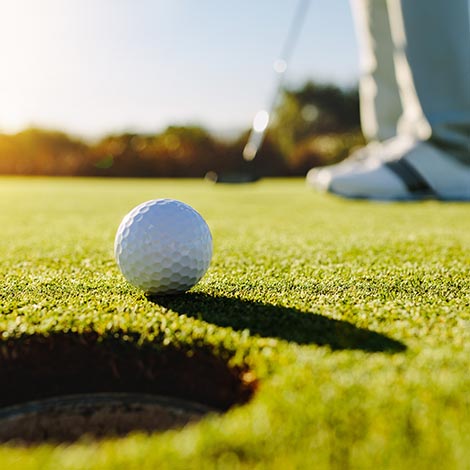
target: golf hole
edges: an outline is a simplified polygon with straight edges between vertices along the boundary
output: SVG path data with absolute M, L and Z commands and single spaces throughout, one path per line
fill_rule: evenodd
M 0 347 L 0 442 L 21 445 L 33 445 L 43 443 L 70 443 L 82 438 L 93 439 L 123 436 L 133 432 L 151 433 L 180 428 L 212 413 L 222 413 L 234 405 L 246 403 L 256 390 L 256 383 L 250 371 L 230 367 L 218 357 L 203 349 L 184 351 L 152 343 L 138 344 L 126 335 L 115 334 L 104 337 L 95 333 L 79 334 L 60 333 L 48 336 L 33 336 L 2 342 Z

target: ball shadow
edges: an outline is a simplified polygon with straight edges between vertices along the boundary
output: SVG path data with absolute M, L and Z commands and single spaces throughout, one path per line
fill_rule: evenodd
M 383 334 L 357 327 L 347 321 L 331 319 L 319 314 L 304 312 L 297 309 L 226 297 L 214 297 L 206 294 L 194 293 L 187 293 L 182 295 L 172 296 L 149 296 L 148 299 L 154 303 L 169 309 L 179 314 L 184 314 L 223 327 L 230 327 L 236 330 L 249 330 L 251 334 L 263 337 L 275 338 L 302 345 L 315 344 L 321 346 L 328 346 L 333 350 L 361 350 L 369 352 L 386 352 L 393 353 L 405 351 L 406 345 Z

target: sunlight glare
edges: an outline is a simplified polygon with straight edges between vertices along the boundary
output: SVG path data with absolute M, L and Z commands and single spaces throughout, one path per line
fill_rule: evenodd
M 276 73 L 280 74 L 284 73 L 287 69 L 287 64 L 285 60 L 281 59 L 278 59 L 274 62 L 273 67 Z
M 254 131 L 259 133 L 264 132 L 264 131 L 267 127 L 269 122 L 269 114 L 266 110 L 261 110 L 256 113 L 253 123 L 253 129 Z

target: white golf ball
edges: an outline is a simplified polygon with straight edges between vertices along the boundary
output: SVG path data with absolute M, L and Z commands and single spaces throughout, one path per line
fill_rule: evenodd
M 115 258 L 122 273 L 129 282 L 149 294 L 173 294 L 187 291 L 197 283 L 207 271 L 212 257 L 212 237 L 208 226 L 200 214 L 187 204 L 173 199 L 157 199 L 142 203 L 129 212 L 123 219 L 116 233 L 114 248 Z

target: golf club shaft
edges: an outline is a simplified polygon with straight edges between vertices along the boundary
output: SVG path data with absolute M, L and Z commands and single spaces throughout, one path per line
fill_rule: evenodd
M 284 83 L 285 73 L 296 43 L 298 38 L 311 0 L 299 0 L 295 14 L 292 21 L 284 44 L 280 56 L 274 63 L 274 68 L 277 77 L 277 81 L 270 104 L 267 110 L 260 110 L 256 113 L 252 128 L 247 142 L 243 151 L 243 158 L 248 161 L 253 160 L 258 152 L 264 140 L 271 116 L 275 109 Z

